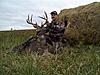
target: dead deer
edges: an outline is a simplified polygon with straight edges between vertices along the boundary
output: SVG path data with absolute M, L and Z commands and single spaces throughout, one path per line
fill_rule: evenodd
M 47 45 L 47 44 L 46 40 L 47 42 L 47 37 L 49 37 L 45 35 L 46 32 L 45 31 L 48 25 L 49 27 L 50 24 L 48 20 L 48 17 L 46 12 L 44 12 L 45 16 L 41 17 L 40 15 L 39 18 L 40 18 L 46 21 L 43 23 L 41 23 L 41 26 L 36 23 L 38 22 L 34 23 L 33 20 L 33 15 L 30 16 L 29 14 L 28 17 L 26 20 L 27 23 L 31 25 L 35 28 L 36 28 L 37 32 L 36 36 L 34 38 L 33 36 L 29 37 L 26 41 L 17 46 L 16 46 L 12 49 L 15 53 L 16 51 L 19 52 L 17 51 L 21 52 L 23 50 L 33 51 L 41 53 L 45 52 L 43 51 L 48 49 L 48 46 L 45 46 L 47 47 L 45 48 L 44 49 L 45 45 L 46 44 Z M 56 42 L 52 42 L 55 44 L 53 46 L 56 51 L 57 51 L 59 43 L 59 42 L 54 43 Z M 46 28 L 45 26 L 46 24 Z
M 41 52 L 43 53 L 44 52 L 43 49 L 40 48 L 40 46 L 43 48 L 46 42 L 46 39 L 44 29 L 46 28 L 43 26 L 49 24 L 48 17 L 46 11 L 45 13 L 44 11 L 45 15 L 44 17 L 39 16 L 39 18 L 46 20 L 45 21 L 44 25 L 42 22 L 40 27 L 37 23 L 38 22 L 34 23 L 33 22 L 33 17 L 32 19 L 33 15 L 31 15 L 31 18 L 29 14 L 28 17 L 26 20 L 27 23 L 31 25 L 35 28 L 36 28 L 37 32 L 36 36 L 34 37 L 32 36 L 30 37 L 19 45 L 14 47 L 12 50 L 12 51 L 17 52 L 22 52 L 24 50 L 32 51 Z M 37 39 L 41 40 L 40 41 L 38 44 Z M 40 44 L 40 42 L 41 42 L 41 43 Z

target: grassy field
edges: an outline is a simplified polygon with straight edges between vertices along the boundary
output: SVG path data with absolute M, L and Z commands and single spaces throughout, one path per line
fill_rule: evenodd
M 56 55 L 55 55 L 48 53 L 44 53 L 43 55 L 39 55 L 36 53 L 17 54 L 11 52 L 11 48 L 16 45 L 20 43 L 26 39 L 31 35 L 32 35 L 36 34 L 33 32 L 35 31 L 29 30 L 25 31 L 12 31 L 0 32 L 0 75 L 100 75 L 100 47 L 96 45 L 84 45 L 80 44 L 74 47 L 66 46 L 62 51 L 62 52 Z M 57 56 L 57 59 L 54 58 Z

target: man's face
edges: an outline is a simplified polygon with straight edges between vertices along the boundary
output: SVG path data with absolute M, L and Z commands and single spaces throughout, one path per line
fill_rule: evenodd
M 58 15 L 56 15 L 52 14 L 51 17 L 53 21 L 57 20 L 58 19 Z

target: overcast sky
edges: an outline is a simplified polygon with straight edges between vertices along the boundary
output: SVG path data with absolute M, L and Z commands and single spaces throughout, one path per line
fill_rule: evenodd
M 40 19 L 39 20 L 38 16 L 41 16 L 45 13 L 43 13 L 45 10 L 50 17 L 50 12 L 54 10 L 56 10 L 59 14 L 60 10 L 65 9 L 77 7 L 81 5 L 85 5 L 93 2 L 100 2 L 100 0 L 0 0 L 0 31 L 5 30 L 10 30 L 12 28 L 17 30 L 18 29 L 30 29 L 34 28 L 30 25 L 26 23 L 26 19 L 28 14 L 33 14 L 34 22 L 36 22 L 36 21 L 40 24 L 41 21 L 44 21 Z

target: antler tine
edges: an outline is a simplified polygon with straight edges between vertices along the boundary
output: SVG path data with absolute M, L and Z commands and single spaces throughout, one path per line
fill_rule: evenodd
M 32 19 L 33 15 L 31 15 L 31 20 L 30 20 L 32 23 Z
M 46 18 L 47 20 L 48 18 L 47 13 L 44 11 Z
M 36 28 L 40 28 L 40 27 L 37 23 L 37 21 L 35 24 Z
M 45 17 L 38 16 L 38 17 L 43 19 L 46 20 Z
M 28 15 L 28 21 L 29 19 L 29 13 Z
M 28 19 L 26 19 L 27 24 L 29 21 L 29 13 L 28 15 Z
M 45 18 L 45 15 L 43 15 L 43 18 Z
M 41 29 L 44 25 L 43 22 L 41 22 Z

